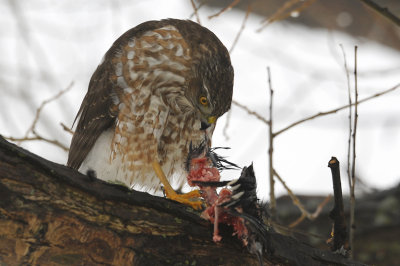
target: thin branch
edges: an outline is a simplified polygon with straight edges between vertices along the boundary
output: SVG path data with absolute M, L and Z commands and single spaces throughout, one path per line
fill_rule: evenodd
M 349 72 L 347 64 L 346 56 L 344 48 L 342 44 L 340 44 L 341 49 L 342 51 L 344 62 L 344 67 L 346 75 L 348 91 L 349 109 L 349 131 L 347 155 L 347 173 L 348 177 L 349 187 L 350 188 L 352 183 L 351 180 L 350 166 L 351 146 L 352 126 L 352 105 L 351 92 L 350 79 Z
M 315 118 L 320 117 L 327 115 L 333 114 L 349 107 L 348 103 L 347 105 L 342 106 L 329 111 L 324 112 L 320 112 L 311 116 L 302 119 L 297 121 L 282 129 L 275 133 L 274 136 L 277 136 L 293 127 L 305 122 L 311 120 Z M 394 91 L 400 87 L 400 83 L 386 90 L 377 93 L 358 101 L 357 103 L 358 105 L 362 103 L 366 102 L 370 100 L 386 94 L 390 92 Z M 351 106 L 356 105 L 353 102 Z
M 229 53 L 231 54 L 239 39 L 244 29 L 248 18 L 250 13 L 251 13 L 251 8 L 252 10 L 251 4 L 249 4 L 244 18 L 240 29 L 237 34 L 234 40 L 230 49 L 229 48 Z
M 247 19 L 251 11 L 251 4 L 249 4 L 247 10 L 246 14 L 241 27 L 233 42 L 229 52 L 231 54 L 238 41 L 243 30 L 244 30 Z M 227 131 L 229 126 L 231 115 L 232 109 L 230 109 L 227 114 L 226 122 L 223 129 L 223 134 L 226 140 L 229 140 L 229 135 L 228 137 Z M 262 118 L 261 115 L 260 117 Z M 246 111 L 248 111 L 247 109 Z
M 65 131 L 71 134 L 72 136 L 74 133 L 74 131 L 69 128 L 69 127 L 64 124 L 65 123 L 60 122 L 60 124 L 64 131 Z
M 270 198 L 270 206 L 271 216 L 274 218 L 276 214 L 276 203 L 275 192 L 274 183 L 275 185 L 274 177 L 273 156 L 273 149 L 274 151 L 273 142 L 274 139 L 273 132 L 273 89 L 271 81 L 271 74 L 270 69 L 271 68 L 267 67 L 268 79 L 269 90 L 270 94 L 269 113 L 269 126 L 268 124 L 269 132 L 269 147 L 268 151 L 269 163 L 269 176 L 270 194 L 269 192 Z
M 38 121 L 40 117 L 41 112 L 46 104 L 47 104 L 57 99 L 63 95 L 65 93 L 72 88 L 74 82 L 70 82 L 72 83 L 64 89 L 59 92 L 55 95 L 46 100 L 44 100 L 36 111 L 36 113 L 33 121 L 31 125 L 25 134 L 23 138 L 5 137 L 5 138 L 11 141 L 15 141 L 19 143 L 25 141 L 36 141 L 38 140 L 46 142 L 54 145 L 59 147 L 65 151 L 67 151 L 70 149 L 61 143 L 59 141 L 47 138 L 39 134 L 36 130 L 36 126 Z M 30 133 L 32 133 L 34 137 L 28 137 Z M 63 123 L 62 126 L 64 126 Z
M 354 48 L 354 61 L 355 67 L 354 65 L 355 93 L 354 119 L 353 132 L 353 138 L 352 140 L 353 148 L 352 172 L 351 176 L 350 199 L 350 241 L 351 257 L 354 253 L 354 241 L 355 219 L 355 188 L 356 180 L 355 176 L 356 160 L 356 138 L 358 118 L 358 89 L 357 66 L 357 45 Z
M 268 18 L 266 18 L 260 22 L 262 23 L 267 22 L 265 23 L 269 24 L 281 17 L 293 6 L 299 2 L 299 0 L 290 0 L 286 2 L 280 7 Z
M 73 84 L 73 82 L 71 82 L 70 85 L 65 88 L 55 95 L 46 100 L 44 100 L 36 111 L 35 117 L 30 127 L 26 132 L 25 134 L 25 138 L 28 137 L 29 133 L 34 133 L 38 119 L 39 119 L 41 112 L 45 105 L 57 99 L 63 95 L 66 92 L 72 88 Z
M 400 26 L 400 18 L 394 14 L 386 7 L 382 7 L 378 5 L 378 4 L 371 0 L 359 0 L 372 9 L 386 18 L 398 26 Z
M 288 225 L 289 228 L 293 228 L 295 227 L 303 221 L 306 217 L 306 216 L 303 212 L 300 217 L 293 222 Z
M 330 195 L 327 195 L 323 201 L 318 205 L 314 213 L 313 212 L 311 216 L 312 218 L 313 219 L 317 218 L 323 209 L 323 208 L 330 200 L 332 196 L 332 195 L 328 194 Z
M 215 18 L 213 17 L 217 17 L 223 13 L 231 9 L 238 4 L 241 0 L 234 0 L 232 3 L 225 7 L 215 14 L 208 17 L 210 19 Z
M 289 234 L 294 233 L 299 234 L 304 236 L 316 238 L 321 240 L 325 240 L 327 238 L 320 235 L 314 233 L 308 232 L 294 228 L 291 228 L 273 221 L 268 221 L 277 232 L 285 234 Z
M 331 197 L 331 195 L 328 195 L 317 207 L 315 211 L 310 215 L 309 219 L 312 220 L 316 219 L 320 214 L 323 209 L 324 206 L 330 201 Z M 302 213 L 300 217 L 289 225 L 288 227 L 290 228 L 294 228 L 295 227 L 306 218 L 308 217 Z
M 43 141 L 54 145 L 57 146 L 67 152 L 69 151 L 69 148 L 64 145 L 61 143 L 59 141 L 46 138 L 38 134 L 35 134 L 35 137 L 30 137 L 18 138 L 2 136 L 8 140 L 17 142 L 30 141 Z
M 189 20 L 190 19 L 194 18 L 192 17 L 196 15 L 196 12 L 198 12 L 200 9 L 202 7 L 208 3 L 209 2 L 211 1 L 209 0 L 203 0 L 205 1 L 201 1 L 199 5 L 197 7 L 196 11 L 193 11 L 193 13 L 189 16 Z
M 262 21 L 262 23 L 265 23 L 256 31 L 259 32 L 263 30 L 263 29 L 272 23 L 277 21 L 286 19 L 287 18 L 293 14 L 294 12 L 299 13 L 308 7 L 316 1 L 317 0 L 290 0 L 282 5 L 271 17 Z M 292 9 L 291 8 L 296 5 L 298 4 L 300 5 L 296 8 Z
M 287 185 L 286 183 L 277 172 L 273 169 L 273 173 L 275 177 L 279 180 L 284 187 L 288 193 L 288 194 L 292 200 L 293 204 L 297 206 L 301 212 L 302 215 L 299 219 L 303 220 L 302 216 L 307 217 L 309 220 L 313 220 L 318 216 L 322 209 L 325 204 L 329 201 L 330 197 L 329 195 L 321 204 L 320 203 L 321 207 L 317 207 L 316 211 L 312 214 L 306 210 L 302 203 L 301 203 L 299 199 L 292 191 Z
M 293 204 L 297 206 L 303 215 L 307 216 L 305 217 L 311 216 L 302 204 L 298 198 L 287 185 L 286 183 L 281 177 L 274 169 L 273 172 L 274 174 L 284 187 L 288 193 L 288 194 L 292 200 Z
M 38 75 L 35 71 L 35 76 L 40 78 L 44 81 L 42 85 L 48 85 L 47 88 L 52 88 L 59 87 L 60 82 L 57 79 L 54 74 L 53 67 L 47 54 L 48 50 L 44 48 L 38 40 L 34 37 L 35 35 L 27 33 L 32 31 L 32 27 L 33 25 L 29 18 L 25 13 L 20 1 L 8 0 L 8 4 L 11 14 L 14 16 L 16 24 L 16 30 L 20 37 L 17 48 L 19 52 L 17 54 L 17 60 L 19 61 L 18 68 L 20 73 L 27 69 L 27 77 L 22 77 L 19 75 L 18 79 L 19 83 L 19 93 L 31 111 L 35 110 L 36 106 L 34 105 L 30 91 L 25 89 L 25 88 L 30 86 L 30 81 L 32 77 L 32 71 L 30 67 L 26 68 L 26 59 L 27 55 L 31 56 L 37 67 Z M 56 129 L 47 116 L 42 118 L 43 124 L 46 124 L 49 131 L 52 131 Z M 44 88 L 47 86 L 41 86 Z M 65 112 L 67 110 L 63 108 Z M 8 113 L 8 110 L 4 111 Z M 24 51 L 19 51 L 21 49 Z
M 198 8 L 196 6 L 194 2 L 194 0 L 191 0 L 191 3 L 194 10 L 194 15 L 195 13 L 196 19 L 198 24 L 201 24 L 200 19 L 198 12 Z
M 245 111 L 250 115 L 255 117 L 263 122 L 268 125 L 269 123 L 270 122 L 256 112 L 251 110 L 247 107 L 245 105 L 241 104 L 235 100 L 232 100 L 232 104 L 233 104 Z

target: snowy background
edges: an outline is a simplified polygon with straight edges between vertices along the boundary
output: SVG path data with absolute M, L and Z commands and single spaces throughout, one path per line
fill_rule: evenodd
M 4 136 L 23 137 L 35 117 L 36 110 L 42 102 L 73 83 L 71 90 L 57 100 L 45 106 L 36 128 L 39 133 L 51 139 L 56 139 L 68 147 L 72 135 L 62 129 L 60 122 L 71 126 L 86 91 L 91 76 L 104 54 L 118 37 L 129 29 L 144 21 L 167 18 L 188 19 L 194 11 L 189 0 L 107 1 L 48 1 L 42 0 L 28 1 L 0 0 L 0 134 Z M 312 29 L 283 21 L 274 23 L 258 33 L 262 17 L 251 14 L 239 40 L 231 55 L 232 63 L 235 71 L 234 100 L 259 113 L 267 119 L 269 98 L 266 67 L 270 66 L 274 91 L 274 131 L 278 131 L 293 122 L 321 111 L 327 111 L 348 103 L 347 84 L 342 55 L 339 44 L 343 44 L 347 55 L 347 62 L 351 71 L 354 64 L 354 45 L 358 45 L 359 100 L 400 83 L 400 52 L 369 40 L 352 37 L 343 33 L 321 29 Z M 336 114 L 318 118 L 295 127 L 275 138 L 274 166 L 276 170 L 295 193 L 325 195 L 332 192 L 330 169 L 326 166 L 331 156 L 336 156 L 342 164 L 343 187 L 347 193 L 346 167 L 348 131 L 348 110 Z M 381 189 L 396 185 L 400 180 L 398 162 L 400 158 L 400 89 L 360 105 L 357 138 L 357 175 L 367 186 Z M 229 146 L 231 150 L 223 152 L 230 160 L 244 166 L 253 162 L 258 180 L 259 197 L 268 199 L 268 126 L 234 105 L 232 111 L 226 139 L 223 133 L 226 115 L 219 120 L 213 139 L 213 146 Z M 240 11 L 232 10 L 212 19 L 207 18 L 221 9 L 202 7 L 199 12 L 201 23 L 213 31 L 229 49 L 241 26 L 245 13 Z M 57 147 L 40 141 L 21 142 L 23 147 L 52 161 L 65 164 L 68 153 Z M 224 172 L 224 178 L 238 178 L 239 172 Z M 287 193 L 277 181 L 277 195 Z

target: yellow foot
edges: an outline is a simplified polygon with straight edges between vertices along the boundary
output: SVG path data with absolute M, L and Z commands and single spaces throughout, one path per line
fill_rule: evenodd
M 201 197 L 200 191 L 196 190 L 192 191 L 185 194 L 177 194 L 173 189 L 166 178 L 160 165 L 157 161 L 153 161 L 153 168 L 156 174 L 164 186 L 165 193 L 167 198 L 171 199 L 189 206 L 197 210 L 201 209 L 202 207 L 203 202 L 199 200 L 195 200 L 200 197 Z
M 183 196 L 181 197 L 189 199 L 200 198 L 201 196 L 201 194 L 199 190 L 194 190 L 192 191 L 191 191 L 187 193 L 183 194 L 179 194 L 179 196 Z
M 202 208 L 203 202 L 199 200 L 194 200 L 194 198 L 198 198 L 197 196 L 193 197 L 189 197 L 188 194 L 192 193 L 190 191 L 189 193 L 183 194 L 172 193 L 174 194 L 172 195 L 168 195 L 168 193 L 166 193 L 168 198 L 175 201 L 179 202 L 186 205 L 190 206 L 194 209 L 199 210 Z

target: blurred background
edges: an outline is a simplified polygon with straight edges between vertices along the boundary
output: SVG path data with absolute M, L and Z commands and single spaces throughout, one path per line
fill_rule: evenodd
M 400 27 L 358 0 L 260 0 L 256 1 L 236 0 L 191 1 L 187 0 L 114 0 L 58 1 L 44 0 L 0 0 L 0 134 L 6 137 L 21 138 L 36 136 L 32 133 L 27 134 L 42 103 L 68 88 L 64 94 L 44 106 L 37 121 L 34 132 L 41 137 L 58 142 L 59 146 L 43 141 L 14 141 L 25 148 L 52 161 L 65 164 L 71 136 L 59 123 L 70 128 L 86 91 L 91 75 L 114 40 L 129 29 L 144 21 L 168 18 L 192 19 L 199 22 L 214 32 L 231 52 L 232 63 L 235 70 L 234 102 L 231 111 L 220 119 L 213 139 L 213 145 L 233 148 L 222 153 L 230 160 L 242 166 L 254 163 L 258 184 L 258 196 L 265 201 L 269 201 L 268 160 L 268 125 L 241 107 L 245 107 L 265 119 L 269 118 L 269 97 L 267 66 L 271 71 L 272 86 L 274 90 L 273 131 L 277 132 L 294 122 L 318 113 L 332 110 L 348 103 L 348 88 L 341 44 L 346 54 L 351 89 L 354 90 L 354 46 L 358 45 L 358 84 L 359 100 L 393 87 L 400 83 Z M 335 155 L 341 163 L 344 194 L 349 192 L 347 177 L 348 109 L 331 115 L 319 117 L 285 131 L 274 139 L 274 167 L 295 194 L 312 196 L 314 200 L 332 193 L 332 182 L 328 162 Z M 369 195 L 396 187 L 400 180 L 398 163 L 400 156 L 400 88 L 359 105 L 359 113 L 356 146 L 356 173 L 358 180 L 356 191 L 358 196 Z M 396 0 L 374 0 L 377 5 L 385 7 L 396 16 L 400 17 L 400 2 Z M 358 257 L 365 262 L 381 263 L 384 258 L 390 257 L 385 249 L 367 257 Z M 399 191 L 395 190 L 395 204 L 391 200 L 388 209 L 392 218 L 399 219 Z M 287 194 L 285 188 L 277 181 L 276 194 L 281 197 Z M 238 178 L 239 172 L 226 171 L 222 176 L 226 179 Z M 379 218 L 382 225 L 393 224 L 387 220 Z

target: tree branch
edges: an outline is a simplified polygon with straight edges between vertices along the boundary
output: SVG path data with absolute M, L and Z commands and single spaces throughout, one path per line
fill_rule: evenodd
M 25 264 L 45 265 L 50 262 L 55 265 L 65 264 L 148 265 L 173 265 L 177 264 L 216 265 L 257 265 L 257 258 L 250 254 L 227 226 L 221 228 L 222 242 L 217 244 L 212 241 L 212 225 L 199 217 L 199 213 L 178 203 L 159 197 L 131 190 L 125 187 L 106 183 L 100 180 L 91 181 L 88 177 L 69 168 L 46 160 L 0 138 L 0 261 L 6 265 Z M 284 265 L 323 265 L 327 264 L 344 265 L 362 265 L 326 251 L 322 251 L 301 243 L 291 238 L 271 232 L 268 236 L 270 247 L 263 262 Z
M 339 161 L 333 156 L 328 163 L 328 167 L 331 169 L 334 194 L 334 207 L 328 216 L 334 221 L 332 239 L 333 237 L 332 250 L 338 252 L 345 252 L 349 249 L 348 242 L 348 234 L 346 225 L 346 221 L 344 211 L 344 206 L 342 192 L 341 184 L 340 173 Z
M 320 112 L 311 116 L 302 119 L 297 121 L 282 129 L 275 133 L 274 132 L 275 136 L 279 135 L 284 132 L 297 125 L 313 119 L 319 117 L 336 113 L 336 112 L 340 111 L 349 107 L 349 105 L 345 105 L 325 112 Z M 374 98 L 376 98 L 400 88 L 400 83 L 386 90 L 377 93 L 365 98 L 358 101 L 357 103 L 358 105 L 362 103 L 366 102 Z M 351 106 L 355 105 L 355 103 L 352 103 Z
M 378 4 L 371 0 L 359 0 L 369 7 L 383 16 L 398 26 L 400 26 L 400 18 L 398 17 L 394 14 L 386 7 L 382 7 L 378 5 Z

